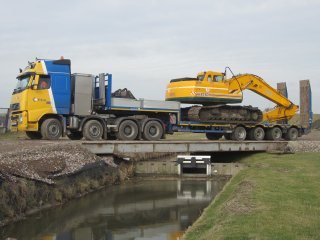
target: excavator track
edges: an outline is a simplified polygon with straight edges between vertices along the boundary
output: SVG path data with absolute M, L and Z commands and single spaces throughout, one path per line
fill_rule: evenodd
M 201 122 L 212 123 L 228 123 L 237 124 L 241 123 L 246 124 L 255 124 L 261 122 L 263 117 L 262 111 L 255 107 L 249 106 L 240 106 L 218 105 L 214 105 L 212 106 L 193 106 L 189 108 L 185 108 L 183 111 L 183 119 L 187 121 Z

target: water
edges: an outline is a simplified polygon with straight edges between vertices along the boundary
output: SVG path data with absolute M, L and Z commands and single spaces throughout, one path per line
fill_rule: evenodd
M 225 183 L 224 181 L 198 180 L 145 180 L 118 186 L 114 186 L 89 195 L 80 199 L 74 200 L 63 206 L 40 212 L 29 217 L 25 220 L 10 225 L 0 229 L 0 237 L 3 239 L 10 237 L 20 240 L 127 240 L 172 240 L 176 239 L 183 234 L 184 230 L 194 222 L 199 216 L 203 210 L 222 188 Z

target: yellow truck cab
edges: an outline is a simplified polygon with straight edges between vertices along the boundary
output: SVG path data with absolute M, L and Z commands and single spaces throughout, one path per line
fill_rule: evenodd
M 71 95 L 70 86 L 70 60 L 61 59 L 59 60 L 39 60 L 39 59 L 34 62 L 29 62 L 28 66 L 23 70 L 20 70 L 20 73 L 17 77 L 17 85 L 13 92 L 10 106 L 11 112 L 11 131 L 25 131 L 30 138 L 41 138 L 39 128 L 42 123 L 46 121 L 46 126 L 51 129 L 51 134 L 56 135 L 61 135 L 62 131 L 62 124 L 55 124 L 55 122 L 63 120 L 58 116 L 60 115 L 69 114 L 70 108 L 70 99 Z M 46 120 L 53 117 L 53 120 L 47 121 Z

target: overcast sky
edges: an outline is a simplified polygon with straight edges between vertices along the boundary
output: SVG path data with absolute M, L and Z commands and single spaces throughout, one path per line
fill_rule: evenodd
M 200 71 L 209 70 L 224 71 L 225 66 L 229 66 L 236 73 L 255 73 L 276 88 L 276 82 L 287 81 L 289 97 L 294 103 L 299 104 L 299 80 L 310 79 L 313 91 L 313 111 L 320 114 L 320 0 L 266 0 L 262 1 L 228 0 L 123 0 L 105 1 L 57 0 L 53 1 L 43 0 L 12 1 L 0 0 L 0 56 L 1 60 L 0 83 L 0 107 L 8 107 L 10 100 L 10 96 L 15 85 L 19 67 L 24 68 L 28 62 L 37 58 L 55 59 L 63 56 L 72 60 L 72 72 L 93 73 L 106 72 L 113 73 L 114 89 L 127 87 L 138 98 L 155 99 L 160 100 L 164 99 L 165 89 L 170 79 L 195 75 Z M 263 109 L 275 105 L 247 90 L 244 104 L 257 106 Z

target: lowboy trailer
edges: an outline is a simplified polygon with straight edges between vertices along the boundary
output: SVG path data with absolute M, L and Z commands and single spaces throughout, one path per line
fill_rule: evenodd
M 67 59 L 52 60 L 38 59 L 19 72 L 17 86 L 13 93 L 10 107 L 11 115 L 11 131 L 24 131 L 29 138 L 55 140 L 65 135 L 74 140 L 84 139 L 89 140 L 114 139 L 123 140 L 137 140 L 142 139 L 152 141 L 164 139 L 166 134 L 172 134 L 176 132 L 188 132 L 205 133 L 208 139 L 216 140 L 223 136 L 227 139 L 242 141 L 247 139 L 254 140 L 279 140 L 283 138 L 293 140 L 309 131 L 312 124 L 306 126 L 276 123 L 243 124 L 185 121 L 181 119 L 184 109 L 179 102 L 138 99 L 125 96 L 117 95 L 112 92 L 112 73 L 103 73 L 98 75 L 71 73 L 71 61 Z M 310 120 L 312 120 L 312 113 L 310 108 Z

